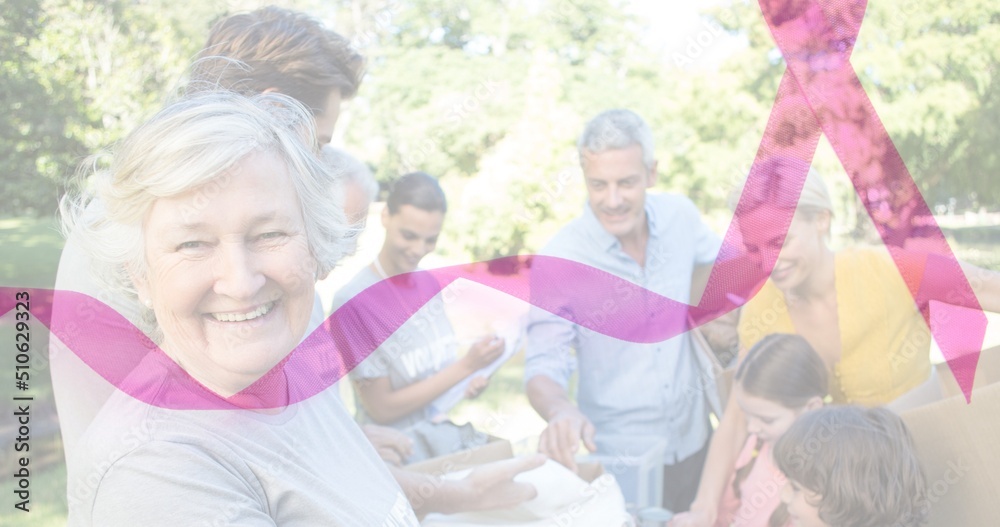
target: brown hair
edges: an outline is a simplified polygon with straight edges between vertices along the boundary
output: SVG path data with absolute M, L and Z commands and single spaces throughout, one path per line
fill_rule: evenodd
M 770 334 L 754 345 L 738 367 L 734 379 L 745 393 L 777 403 L 787 408 L 797 410 L 803 408 L 814 397 L 824 398 L 828 392 L 828 376 L 825 363 L 802 336 L 790 334 Z M 740 485 L 746 480 L 756 461 L 755 455 L 747 464 L 737 469 L 733 484 L 733 489 L 736 497 L 741 498 Z M 769 520 L 769 526 L 778 527 L 787 524 L 788 518 L 787 508 L 782 503 L 772 514 Z M 759 439 L 754 452 L 761 450 L 762 443 Z
M 776 442 L 773 453 L 776 464 L 789 480 L 821 496 L 818 508 L 820 518 L 829 525 L 840 527 L 913 527 L 923 525 L 929 513 L 925 478 L 915 453 L 911 437 L 900 417 L 883 408 L 867 409 L 855 406 L 832 406 L 806 413 Z
M 826 365 L 808 342 L 802 336 L 791 334 L 770 334 L 755 344 L 737 368 L 734 379 L 747 394 L 778 403 L 789 409 L 798 409 L 804 407 L 812 397 L 824 398 L 828 392 L 828 377 Z
M 350 44 L 346 38 L 326 28 L 317 20 L 303 13 L 273 6 L 269 6 L 252 12 L 228 16 L 215 23 L 210 32 L 208 40 L 193 68 L 190 90 L 198 91 L 203 84 L 213 89 L 220 87 L 248 95 L 260 93 L 271 87 L 301 102 L 317 113 L 324 111 L 327 99 L 332 90 L 337 89 L 343 98 L 350 98 L 356 94 L 364 72 L 364 59 Z
M 447 213 L 447 201 L 446 196 L 437 179 L 427 173 L 418 171 L 405 174 L 395 181 L 389 191 L 386 202 L 386 206 L 390 214 L 397 214 L 403 205 L 409 205 L 428 212 L 439 211 L 443 213 Z

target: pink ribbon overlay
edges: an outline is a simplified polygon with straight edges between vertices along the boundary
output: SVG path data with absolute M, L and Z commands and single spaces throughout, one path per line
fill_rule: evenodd
M 755 205 L 753 196 L 774 196 L 765 167 L 771 158 L 797 159 L 781 197 L 791 205 L 797 201 L 821 133 L 826 134 L 871 215 L 874 207 L 867 199 L 867 189 L 891 180 L 894 188 L 914 196 L 916 213 L 930 217 L 930 212 L 876 114 L 850 64 L 849 57 L 864 14 L 865 2 L 789 1 L 773 11 L 768 0 L 761 0 L 763 13 L 788 64 L 750 174 L 700 303 L 694 306 L 658 295 L 619 277 L 581 263 L 549 256 L 515 257 L 406 274 L 373 285 L 342 306 L 265 376 L 239 393 L 227 399 L 210 392 L 169 359 L 136 328 L 113 309 L 90 296 L 68 291 L 0 287 L 0 317 L 16 307 L 15 293 L 29 291 L 31 314 L 97 373 L 125 393 L 154 406 L 177 409 L 272 408 L 304 400 L 330 387 L 367 357 L 424 304 L 459 277 L 491 287 L 596 332 L 630 342 L 658 342 L 684 333 L 740 306 L 757 292 L 776 262 L 776 250 L 756 260 L 747 257 L 742 243 L 784 237 L 794 213 L 793 206 L 775 208 L 782 231 L 747 224 L 745 216 Z M 986 317 L 938 226 L 930 225 L 931 251 L 920 280 L 907 280 L 910 290 L 968 401 L 971 397 L 972 383 L 986 328 Z M 900 270 L 907 255 L 903 249 L 889 244 L 890 253 Z M 489 272 L 497 267 L 525 268 L 517 274 L 499 275 Z M 892 235 L 884 224 L 875 222 L 884 241 Z
M 907 281 L 912 295 L 966 398 L 970 400 L 975 372 L 988 320 L 931 212 L 877 114 L 849 61 L 867 6 L 867 0 L 792 0 L 785 2 L 759 0 L 764 17 L 787 64 L 768 126 L 780 121 L 780 133 L 772 135 L 765 132 L 755 163 L 769 156 L 785 155 L 811 162 L 821 130 L 828 139 L 846 171 L 901 273 L 908 255 L 899 245 L 889 221 L 876 220 L 876 204 L 870 200 L 869 188 L 888 189 L 908 202 L 908 215 L 930 218 L 922 240 L 922 250 L 932 255 L 920 281 Z

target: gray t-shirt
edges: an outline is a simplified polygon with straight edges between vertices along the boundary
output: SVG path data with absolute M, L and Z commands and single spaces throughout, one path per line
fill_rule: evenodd
M 456 360 L 458 345 L 454 332 L 445 312 L 442 294 L 437 294 L 351 372 L 350 376 L 355 382 L 388 376 L 393 389 L 398 389 L 424 379 L 438 372 Z M 362 291 L 382 280 L 370 266 L 366 266 L 334 296 L 334 309 L 338 308 Z M 433 417 L 428 406 L 397 421 L 386 425 L 401 429 Z M 357 420 L 362 423 L 373 422 L 359 402 L 357 406 Z
M 406 499 L 382 461 L 329 389 L 308 399 L 271 412 L 243 410 L 172 410 L 155 407 L 116 391 L 81 440 L 77 461 L 68 473 L 69 525 L 74 526 L 197 526 L 315 526 L 386 527 L 417 526 L 416 519 Z M 143 387 L 148 392 L 164 389 L 153 382 Z M 146 360 L 169 361 L 161 355 L 152 354 Z M 164 363 L 162 369 L 165 378 L 169 370 Z

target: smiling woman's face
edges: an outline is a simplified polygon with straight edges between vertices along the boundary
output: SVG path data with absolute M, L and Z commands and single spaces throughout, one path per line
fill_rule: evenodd
M 155 201 L 144 223 L 146 277 L 136 282 L 141 298 L 150 300 L 164 338 L 162 348 L 192 376 L 221 395 L 231 395 L 252 383 L 273 367 L 299 343 L 305 331 L 312 306 L 317 265 L 309 249 L 301 208 L 286 165 L 273 153 L 255 152 L 236 164 L 228 175 L 188 192 Z
M 786 232 L 782 219 L 788 212 L 771 205 L 761 205 L 744 214 L 739 220 L 745 246 L 751 257 L 755 259 L 760 267 L 766 267 L 766 262 L 774 259 L 774 266 L 771 272 L 771 279 L 778 288 L 787 293 L 807 281 L 813 271 L 817 268 L 828 249 L 825 236 L 829 229 L 829 217 L 817 218 L 810 218 L 804 213 L 797 213 Z

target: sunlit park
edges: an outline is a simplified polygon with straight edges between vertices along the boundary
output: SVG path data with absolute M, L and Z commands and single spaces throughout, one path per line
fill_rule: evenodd
M 340 305 L 338 294 L 366 269 L 387 278 L 380 260 L 394 214 L 385 201 L 401 175 L 421 171 L 436 179 L 447 198 L 447 214 L 420 270 L 538 254 L 587 207 L 589 192 L 576 142 L 591 118 L 608 109 L 627 108 L 643 118 L 652 132 L 655 156 L 648 195 L 667 193 L 690 198 L 706 227 L 721 238 L 732 225 L 736 200 L 758 152 L 787 63 L 756 1 L 484 0 L 304 0 L 273 3 L 308 14 L 344 37 L 364 59 L 364 75 L 356 96 L 344 98 L 329 143 L 359 159 L 379 185 L 352 254 L 341 259 L 314 289 L 326 317 Z M 109 150 L 168 103 L 182 98 L 210 29 L 221 18 L 270 4 L 238 0 L 2 0 L 0 26 L 0 287 L 54 288 L 64 241 L 59 200 L 89 184 L 82 177 L 95 167 L 90 155 Z M 893 248 L 925 254 L 939 231 L 957 260 L 981 269 L 1000 273 L 1000 7 L 989 0 L 870 0 L 849 61 L 920 195 L 899 199 L 900 190 L 887 180 L 856 187 L 826 135 L 820 137 L 811 166 L 829 190 L 828 246 L 834 252 L 864 247 Z M 448 405 L 447 418 L 512 447 L 506 457 L 538 453 L 549 427 L 526 391 L 526 352 L 532 344 L 529 303 L 472 282 L 456 282 L 444 294 L 442 318 L 452 326 L 459 357 L 484 335 L 502 336 L 508 348 L 481 389 Z M 69 512 L 66 459 L 47 356 L 49 334 L 39 322 L 31 325 L 30 511 L 16 506 L 19 464 L 16 373 L 14 313 L 0 315 L 0 525 L 65 526 Z M 939 461 L 923 428 L 929 417 L 967 410 L 936 339 L 926 349 L 937 394 L 901 412 L 913 438 L 925 475 L 931 525 L 992 525 L 1000 511 L 981 497 L 997 494 L 998 446 L 971 438 L 982 433 L 1000 434 L 997 418 L 999 367 L 983 358 L 969 409 L 951 435 L 964 463 L 982 467 L 936 488 Z M 615 477 L 627 519 L 658 526 L 652 510 L 667 509 L 659 494 L 676 482 L 663 477 L 656 447 L 622 458 L 620 448 L 594 453 L 581 443 L 575 457 Z M 731 315 L 732 339 L 683 335 L 716 366 L 706 416 L 712 430 L 719 427 L 735 369 L 750 345 L 736 338 L 737 313 Z M 334 386 L 352 419 L 380 422 L 362 382 L 353 377 Z M 1000 354 L 1000 314 L 988 313 L 982 356 Z M 548 521 L 492 523 L 485 511 L 476 525 L 596 525 L 548 517 Z M 490 269 L 514 281 L 532 270 L 516 265 Z M 565 390 L 571 402 L 583 380 L 575 371 Z M 420 515 L 427 525 L 450 525 L 445 514 Z M 951 523 L 941 515 L 962 509 L 966 523 Z M 929 214 L 912 212 L 921 196 Z M 616 430 L 598 430 L 598 438 L 616 438 Z

